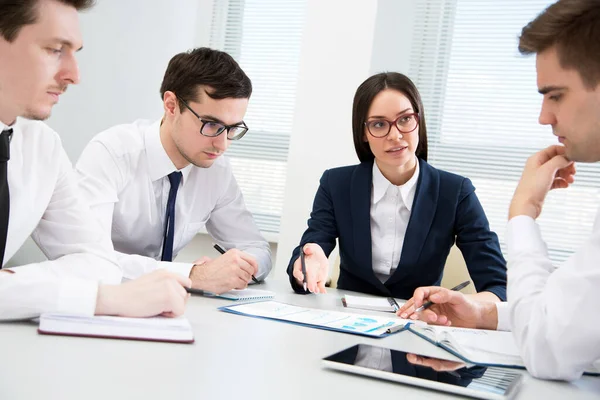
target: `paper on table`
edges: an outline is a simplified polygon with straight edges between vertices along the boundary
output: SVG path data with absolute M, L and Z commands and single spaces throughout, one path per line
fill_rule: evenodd
M 38 332 L 45 334 L 52 334 L 78 336 L 105 337 L 146 340 L 182 342 L 191 343 L 194 339 L 193 331 L 189 322 L 185 317 L 171 318 L 164 317 L 142 318 L 131 318 L 107 316 L 78 316 L 54 313 L 41 314 Z
M 345 307 L 352 308 L 370 310 L 375 311 L 394 312 L 395 310 L 386 297 L 373 297 L 361 296 L 345 295 L 342 297 L 342 301 Z M 404 303 L 404 301 L 397 301 L 398 305 L 401 307 Z
M 321 328 L 347 332 L 376 337 L 380 337 L 385 335 L 387 330 L 394 326 L 403 325 L 415 322 L 398 318 L 384 317 L 308 308 L 300 307 L 274 301 L 258 302 L 224 307 L 220 308 L 225 311 L 246 315 L 272 319 L 286 321 Z

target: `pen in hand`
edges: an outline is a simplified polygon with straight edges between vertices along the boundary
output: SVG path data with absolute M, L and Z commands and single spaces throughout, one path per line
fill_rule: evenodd
M 304 291 L 307 291 L 306 267 L 305 258 L 305 254 L 302 246 L 300 249 L 300 251 L 301 269 L 303 276 L 303 287 Z
M 213 246 L 220 254 L 225 254 L 226 252 L 226 250 L 224 249 L 219 245 L 215 243 Z M 255 277 L 253 274 L 251 277 L 254 282 L 256 283 L 260 283 Z
M 423 311 L 428 308 L 435 304 L 436 303 L 430 302 L 432 301 L 427 301 L 420 307 L 415 310 L 414 310 L 413 314 L 416 313 Z M 470 284 L 470 281 L 466 281 L 450 289 L 452 291 L 459 291 L 466 287 Z

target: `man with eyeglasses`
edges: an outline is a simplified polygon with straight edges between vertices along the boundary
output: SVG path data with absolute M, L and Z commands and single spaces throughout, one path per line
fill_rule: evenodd
M 191 277 L 193 288 L 219 293 L 234 289 L 244 289 L 253 278 L 263 280 L 271 270 L 270 249 L 246 207 L 229 163 L 223 155 L 232 140 L 241 139 L 249 129 L 243 121 L 252 89 L 251 81 L 232 57 L 223 52 L 206 48 L 198 48 L 175 56 L 169 62 L 161 87 L 164 114 L 159 121 L 138 120 L 130 124 L 115 126 L 99 134 L 87 145 L 79 159 L 76 168 L 85 197 L 106 231 L 110 233 L 125 279 L 133 279 L 153 270 L 163 268 Z M 172 262 L 174 258 L 204 227 L 218 244 L 229 250 L 214 260 L 204 256 L 193 263 Z

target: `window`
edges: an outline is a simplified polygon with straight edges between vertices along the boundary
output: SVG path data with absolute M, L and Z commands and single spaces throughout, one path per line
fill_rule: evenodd
M 436 167 L 469 177 L 474 183 L 493 230 L 497 232 L 504 249 L 504 235 L 509 204 L 527 157 L 546 146 L 557 143 L 550 127 L 538 125 L 542 96 L 537 93 L 535 63 L 535 57 L 523 57 L 517 51 L 518 37 L 523 27 L 554 0 L 505 0 L 498 2 L 483 0 L 419 0 L 414 39 L 411 55 L 410 75 L 423 95 L 429 135 L 429 162 Z M 579 164 L 575 183 L 570 189 L 552 191 L 547 199 L 539 222 L 552 260 L 556 263 L 562 262 L 574 252 L 590 234 L 600 199 L 600 166 L 596 164 Z
M 270 241 L 276 241 L 282 211 L 289 141 L 292 128 L 305 5 L 305 0 L 287 0 L 283 2 L 275 0 L 214 0 L 211 36 L 211 47 L 228 52 L 238 61 L 253 83 L 253 92 L 245 120 L 250 129 L 240 142 L 233 142 L 227 152 L 233 167 L 234 173 L 243 193 L 248 208 L 253 214 L 260 229 Z

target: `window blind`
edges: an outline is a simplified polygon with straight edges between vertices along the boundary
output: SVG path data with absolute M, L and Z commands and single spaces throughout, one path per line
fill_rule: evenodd
M 539 125 L 538 118 L 543 96 L 537 93 L 535 63 L 535 56 L 521 56 L 517 51 L 518 37 L 523 27 L 554 1 L 550 0 L 504 0 L 497 2 L 486 0 L 419 0 L 415 24 L 415 37 L 411 52 L 410 75 L 422 93 L 428 126 L 429 162 L 436 167 L 468 177 L 473 181 L 478 196 L 485 210 L 492 229 L 497 232 L 504 250 L 504 238 L 509 204 L 526 160 L 532 153 L 557 142 L 550 127 Z M 568 189 L 552 191 L 548 196 L 541 216 L 538 220 L 552 260 L 557 264 L 569 257 L 589 236 L 600 200 L 600 167 L 596 164 L 578 164 L 575 184 Z
M 276 241 L 282 212 L 289 141 L 292 127 L 305 7 L 305 0 L 214 0 L 210 46 L 230 53 L 240 64 L 253 83 L 253 92 L 245 119 L 250 131 L 238 142 L 232 142 L 227 152 L 248 208 L 253 214 L 260 229 L 272 241 Z

